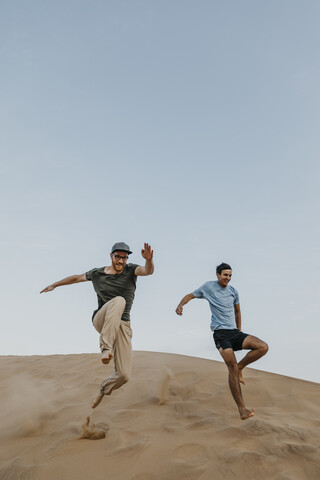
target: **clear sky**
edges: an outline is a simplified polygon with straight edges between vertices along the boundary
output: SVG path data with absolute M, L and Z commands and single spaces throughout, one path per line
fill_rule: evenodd
M 56 289 L 51 293 L 39 295 L 40 289 L 61 278 L 107 264 L 111 246 L 117 241 L 126 241 L 134 252 L 130 261 L 142 264 L 140 250 L 146 240 L 154 247 L 156 271 L 152 277 L 139 278 L 132 317 L 134 349 L 180 353 L 220 360 L 209 329 L 210 313 L 206 300 L 194 300 L 186 306 L 183 318 L 174 313 L 180 298 L 215 277 L 215 266 L 223 260 L 233 266 L 233 284 L 239 291 L 244 330 L 269 342 L 269 354 L 254 366 L 268 371 L 320 382 L 318 351 L 320 340 L 319 222 L 320 84 L 320 5 L 319 1 L 273 0 L 218 0 L 54 0 L 1 0 L 0 5 L 0 58 L 1 256 L 0 353 L 19 355 L 98 352 L 98 335 L 91 325 L 91 313 L 97 303 L 91 282 Z

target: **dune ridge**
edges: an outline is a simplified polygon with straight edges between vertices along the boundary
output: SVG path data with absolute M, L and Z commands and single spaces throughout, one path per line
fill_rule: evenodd
M 61 355 L 21 357 L 0 357 L 1 386 L 0 413 L 0 480 L 53 480 L 59 479 L 96 480 L 197 480 L 228 479 L 316 480 L 320 479 L 320 384 L 305 381 L 251 369 L 245 369 L 247 383 L 243 390 L 247 406 L 255 409 L 255 416 L 245 421 L 241 421 L 227 384 L 227 371 L 224 363 L 180 355 L 136 351 L 134 355 L 133 376 L 129 383 L 108 397 L 94 410 L 89 407 L 100 383 L 112 370 L 112 365 L 102 365 L 98 354 Z

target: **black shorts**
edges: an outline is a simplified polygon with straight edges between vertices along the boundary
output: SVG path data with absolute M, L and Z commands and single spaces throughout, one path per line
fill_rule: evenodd
M 242 332 L 237 329 L 219 329 L 214 331 L 213 336 L 215 343 L 217 349 L 225 349 L 230 348 L 235 351 L 242 350 L 242 346 L 244 339 L 249 335 Z

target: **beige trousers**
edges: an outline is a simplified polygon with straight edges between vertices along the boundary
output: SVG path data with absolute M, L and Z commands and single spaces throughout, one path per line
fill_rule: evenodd
M 101 351 L 108 350 L 113 353 L 115 373 L 101 383 L 100 390 L 106 395 L 110 395 L 113 390 L 118 388 L 128 381 L 131 376 L 132 360 L 132 348 L 131 344 L 132 332 L 129 321 L 121 321 L 121 317 L 125 308 L 126 303 L 123 297 L 118 296 L 106 303 L 95 315 L 93 319 L 93 324 L 95 328 L 100 334 L 100 345 Z

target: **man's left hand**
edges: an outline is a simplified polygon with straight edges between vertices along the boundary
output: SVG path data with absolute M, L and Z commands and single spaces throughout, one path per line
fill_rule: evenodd
M 143 258 L 147 261 L 148 261 L 152 260 L 153 256 L 153 251 L 148 243 L 144 243 L 144 247 L 141 251 L 141 254 Z

